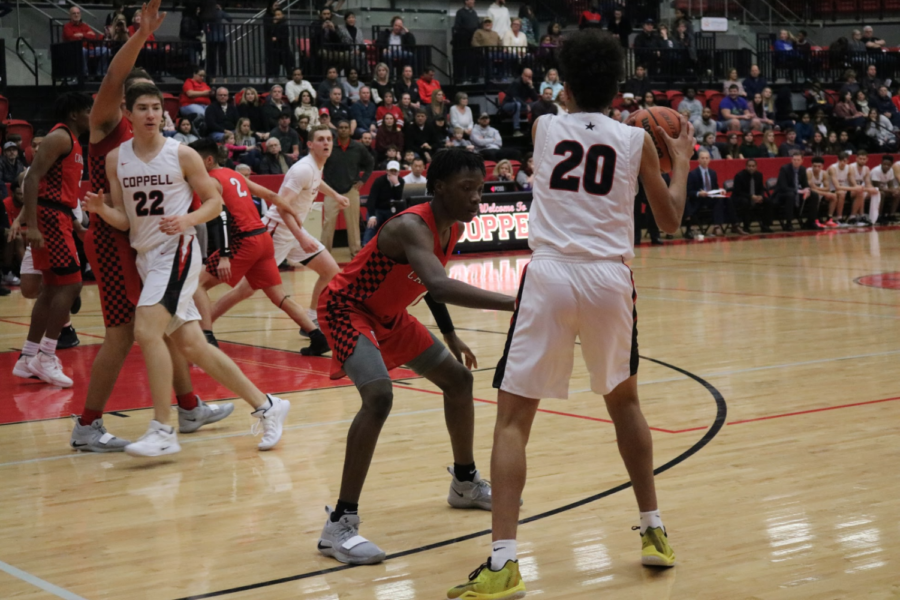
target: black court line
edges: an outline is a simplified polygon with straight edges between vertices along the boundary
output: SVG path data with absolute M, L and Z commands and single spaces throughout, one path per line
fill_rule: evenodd
M 713 385 L 700 377 L 680 368 L 662 361 L 642 356 L 641 358 L 674 370 L 694 380 L 703 386 L 714 398 L 717 410 L 713 424 L 695 444 L 678 456 L 654 470 L 654 474 L 658 475 L 683 462 L 701 450 L 717 435 L 724 425 L 727 414 L 727 407 L 724 397 Z M 197 600 L 216 597 L 273 586 L 355 568 L 362 565 L 340 565 L 334 567 L 226 589 L 177 599 L 180 600 Z M 572 510 L 630 488 L 630 480 L 600 493 L 522 520 L 518 523 L 522 525 L 551 517 Z M 490 534 L 492 530 L 486 529 L 458 537 L 387 555 L 386 560 L 392 560 L 463 542 Z

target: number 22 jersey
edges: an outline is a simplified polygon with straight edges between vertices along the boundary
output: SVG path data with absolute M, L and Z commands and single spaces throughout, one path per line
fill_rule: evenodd
M 634 223 L 633 212 L 645 130 L 616 122 L 601 113 L 573 113 L 561 115 L 546 115 L 538 118 L 534 144 L 535 180 L 533 190 L 533 200 L 529 216 L 529 245 L 536 255 L 564 255 L 597 260 L 621 259 L 626 261 L 633 258 Z
M 124 142 L 119 148 L 117 176 L 122 189 L 124 206 L 130 223 L 130 244 L 139 253 L 146 252 L 169 241 L 172 237 L 159 230 L 161 217 L 187 214 L 192 204 L 193 192 L 184 176 L 178 155 L 180 143 L 172 138 L 166 138 L 165 144 L 156 156 L 148 162 L 141 161 L 135 154 L 133 148 L 134 139 Z M 194 235 L 195 231 L 191 228 L 182 235 Z

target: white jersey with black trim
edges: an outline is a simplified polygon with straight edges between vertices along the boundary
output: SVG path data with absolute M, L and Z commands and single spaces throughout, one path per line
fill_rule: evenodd
M 889 168 L 887 172 L 883 171 L 880 166 L 870 171 L 870 179 L 872 182 L 884 184 L 886 189 L 890 190 L 896 187 L 897 183 L 893 168 Z
M 851 182 L 855 185 L 860 186 L 864 186 L 866 182 L 866 178 L 869 174 L 870 170 L 868 166 L 865 166 L 860 169 L 858 164 L 854 163 L 849 165 Z
M 322 170 L 316 162 L 314 157 L 310 154 L 291 166 L 284 178 L 280 187 L 279 194 L 286 189 L 296 193 L 298 197 L 293 203 L 293 208 L 297 211 L 301 224 L 306 217 L 317 195 L 322 179 Z M 284 223 L 277 206 L 273 205 L 268 208 L 265 217 L 267 222 Z
M 543 252 L 600 260 L 616 259 L 629 260 L 633 257 L 634 222 L 633 213 L 644 138 L 644 130 L 617 122 L 600 113 L 572 113 L 560 115 L 544 115 L 538 119 L 535 137 L 533 202 L 529 213 L 529 245 L 536 255 Z
M 820 169 L 818 178 L 816 177 L 814 169 L 810 167 L 806 169 L 809 184 L 813 187 L 820 189 L 825 189 L 825 179 L 826 169 Z
M 833 183 L 842 187 L 850 187 L 850 176 L 849 165 L 846 163 L 843 169 L 840 168 L 840 164 L 839 162 L 828 167 L 834 169 L 833 174 Z
M 157 155 L 147 163 L 141 160 L 134 154 L 133 139 L 120 144 L 117 171 L 117 178 L 122 188 L 124 207 L 130 223 L 130 244 L 140 254 L 168 242 L 172 237 L 159 230 L 161 217 L 188 214 L 192 203 L 193 191 L 184 176 L 178 155 L 181 144 L 173 138 L 166 138 L 165 144 Z M 189 228 L 183 235 L 194 235 L 194 228 Z

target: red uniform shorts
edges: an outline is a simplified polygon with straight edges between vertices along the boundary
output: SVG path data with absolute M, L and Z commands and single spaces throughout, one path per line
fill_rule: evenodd
M 140 296 L 142 285 L 135 263 L 136 253 L 130 245 L 127 234 L 113 229 L 104 223 L 99 223 L 92 216 L 92 222 L 85 239 L 85 251 L 97 281 L 105 327 L 109 328 L 131 323 L 135 314 L 135 308 Z
M 32 253 L 34 268 L 42 272 L 44 284 L 52 286 L 59 286 L 75 284 L 82 282 L 79 260 L 74 238 L 74 230 L 71 212 L 63 207 L 57 209 L 39 203 L 37 210 L 39 230 L 45 242 L 41 248 L 32 248 Z
M 221 279 L 218 274 L 218 266 L 221 252 L 217 250 L 208 256 L 206 269 L 209 274 L 232 287 L 236 286 L 245 276 L 253 290 L 268 288 L 283 283 L 274 256 L 274 247 L 272 236 L 264 232 L 261 234 L 235 239 L 232 246 L 231 269 L 231 278 L 226 281 Z
M 390 370 L 408 363 L 419 356 L 434 344 L 434 338 L 427 328 L 405 310 L 400 313 L 389 323 L 385 324 L 376 319 L 363 308 L 334 301 L 330 290 L 326 289 L 321 295 L 317 310 L 319 325 L 333 351 L 331 365 L 331 379 L 337 379 L 344 376 L 343 364 L 353 352 L 360 335 L 367 337 L 380 351 L 386 368 Z

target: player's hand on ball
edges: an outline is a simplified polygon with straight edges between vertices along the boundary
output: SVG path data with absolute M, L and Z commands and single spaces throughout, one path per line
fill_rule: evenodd
M 168 235 L 179 235 L 189 228 L 188 215 L 178 215 L 176 216 L 164 216 L 160 219 L 159 230 Z
M 477 368 L 477 358 L 468 346 L 457 336 L 455 332 L 444 334 L 444 339 L 448 348 L 457 360 L 462 363 L 469 369 Z M 463 359 L 465 356 L 465 362 Z
M 335 198 L 340 208 L 346 208 L 348 207 L 350 203 L 349 199 L 345 196 L 341 195 L 337 195 Z
M 694 152 L 694 127 L 684 116 L 680 116 L 681 126 L 680 134 L 674 138 L 670 137 L 663 127 L 657 127 L 657 131 L 668 147 L 670 156 L 673 163 L 677 160 L 685 161 L 689 161 Z

